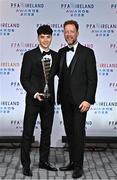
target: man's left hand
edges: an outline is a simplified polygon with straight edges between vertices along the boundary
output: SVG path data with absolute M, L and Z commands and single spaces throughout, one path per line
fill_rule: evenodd
M 80 107 L 80 112 L 87 112 L 90 108 L 91 104 L 86 101 L 84 101 L 80 104 L 79 109 Z

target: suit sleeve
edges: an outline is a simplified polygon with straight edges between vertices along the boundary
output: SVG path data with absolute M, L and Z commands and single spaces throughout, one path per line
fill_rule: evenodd
M 31 57 L 29 53 L 27 51 L 24 55 L 22 63 L 21 71 L 20 76 L 20 81 L 23 87 L 27 93 L 34 97 L 34 94 L 37 92 L 31 84 L 31 79 L 32 67 L 33 65 Z
M 94 104 L 95 102 L 95 96 L 97 85 L 97 73 L 96 64 L 96 60 L 93 50 L 90 50 L 88 53 L 87 57 L 86 66 L 86 73 L 88 81 L 87 84 L 88 84 L 87 88 L 87 92 L 86 101 L 90 103 L 90 104 Z

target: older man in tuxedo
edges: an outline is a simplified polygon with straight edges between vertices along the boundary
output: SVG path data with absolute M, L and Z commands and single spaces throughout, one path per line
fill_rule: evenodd
M 82 176 L 83 172 L 83 165 L 84 149 L 85 127 L 86 118 L 87 112 L 92 104 L 94 104 L 95 100 L 95 96 L 97 83 L 97 79 L 96 62 L 94 52 L 93 50 L 84 46 L 79 43 L 77 39 L 79 35 L 79 26 L 77 22 L 73 20 L 69 20 L 64 23 L 64 36 L 68 46 L 60 49 L 58 53 L 59 65 L 59 74 L 58 97 L 58 104 L 61 104 L 62 111 L 64 124 L 68 142 L 69 148 L 69 153 L 70 163 L 64 167 L 60 167 L 61 171 L 73 170 L 73 178 L 78 178 Z
M 23 168 L 23 174 L 27 176 L 32 176 L 32 172 L 30 168 L 30 162 L 31 164 L 30 155 L 30 151 L 33 134 L 36 121 L 38 115 L 39 113 L 41 121 L 40 125 L 41 129 L 40 147 L 39 149 L 40 153 L 40 157 L 39 168 L 40 168 L 53 171 L 57 171 L 57 169 L 50 164 L 49 161 L 49 153 L 51 134 L 54 112 L 54 76 L 56 75 L 57 63 L 57 53 L 49 48 L 52 40 L 52 30 L 50 26 L 48 25 L 43 25 L 38 28 L 37 32 L 39 45 L 38 47 L 29 51 L 24 54 L 21 70 L 21 78 L 20 76 L 22 86 L 26 91 L 26 105 L 24 119 L 23 127 L 23 131 L 21 147 L 21 161 Z

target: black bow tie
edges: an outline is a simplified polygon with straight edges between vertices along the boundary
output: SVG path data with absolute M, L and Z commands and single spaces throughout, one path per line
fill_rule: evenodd
M 74 53 L 74 47 L 69 48 L 68 45 L 66 51 L 73 51 Z
M 52 53 L 50 51 L 46 52 L 47 51 L 43 51 L 42 55 L 45 56 L 46 55 L 50 55 Z

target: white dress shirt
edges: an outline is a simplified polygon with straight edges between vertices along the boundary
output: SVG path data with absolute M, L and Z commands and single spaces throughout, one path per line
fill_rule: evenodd
M 76 51 L 76 50 L 78 43 L 78 41 L 76 44 L 72 46 L 72 48 L 73 46 L 74 47 L 74 51 L 67 51 L 66 54 L 66 63 L 68 68 L 70 64 Z M 70 49 L 71 47 L 71 46 L 68 46 Z

